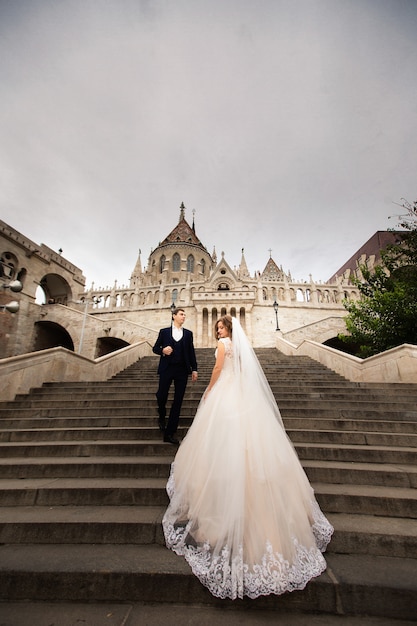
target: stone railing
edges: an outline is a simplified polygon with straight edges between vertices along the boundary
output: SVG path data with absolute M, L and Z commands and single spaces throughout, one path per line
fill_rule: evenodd
M 39 387 L 46 382 L 73 381 L 94 381 L 107 380 L 139 359 L 152 353 L 152 345 L 147 341 L 141 341 L 93 360 L 84 357 L 62 347 L 56 347 L 40 351 L 7 358 L 0 360 L 0 377 L 1 381 L 0 400 L 5 401 L 13 400 L 17 394 L 27 394 L 31 388 Z
M 349 380 L 356 382 L 417 383 L 417 345 L 405 344 L 365 359 L 359 358 L 307 339 L 297 346 L 278 336 L 276 342 L 277 349 L 286 355 L 305 355 L 321 363 Z

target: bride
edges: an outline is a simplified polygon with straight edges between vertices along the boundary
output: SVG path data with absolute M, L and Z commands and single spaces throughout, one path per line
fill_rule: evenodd
M 331 538 L 333 528 L 321 511 L 293 446 L 286 434 L 277 404 L 256 356 L 238 320 L 226 314 L 216 322 L 215 329 L 219 338 L 215 363 L 209 384 L 201 400 L 193 422 L 176 455 L 167 486 L 170 503 L 164 515 L 163 526 L 167 547 L 186 558 L 193 572 L 213 595 L 222 598 L 255 597 L 303 589 L 308 582 L 326 569 L 326 563 L 322 554 Z

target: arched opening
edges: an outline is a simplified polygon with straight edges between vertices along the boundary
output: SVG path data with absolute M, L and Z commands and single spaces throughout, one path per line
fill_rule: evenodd
M 35 329 L 34 350 L 37 351 L 55 347 L 61 346 L 69 350 L 74 351 L 74 345 L 71 337 L 65 328 L 54 322 L 44 321 L 35 322 Z
M 239 312 L 240 314 L 240 323 L 243 329 L 246 331 L 246 312 L 244 307 L 241 307 Z
M 190 254 L 187 259 L 187 272 L 193 273 L 194 271 L 194 256 L 191 254 Z
M 72 294 L 71 289 L 67 281 L 57 274 L 47 274 L 40 280 L 40 288 L 44 291 L 45 301 L 48 304 L 61 304 L 66 305 L 72 298 Z
M 118 350 L 125 347 L 129 345 L 129 343 L 123 340 L 116 337 L 101 337 L 97 339 L 96 348 L 96 352 L 95 359 Z
M 205 347 L 209 345 L 209 333 L 208 315 L 208 311 L 205 307 L 202 312 L 202 343 L 203 347 Z

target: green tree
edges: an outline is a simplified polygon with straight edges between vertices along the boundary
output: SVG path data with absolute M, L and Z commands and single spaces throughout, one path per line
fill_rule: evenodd
M 339 335 L 339 339 L 352 346 L 359 346 L 358 355 L 362 357 L 370 356 L 405 343 L 417 344 L 417 200 L 413 205 L 404 200 L 400 205 L 406 212 L 398 216 L 402 231 L 397 232 L 398 241 L 387 246 L 381 253 L 381 263 L 372 272 L 365 266 L 360 266 L 363 279 L 352 278 L 352 282 L 357 286 L 361 296 L 357 303 L 346 299 L 343 304 L 348 313 L 345 319 L 348 335 Z

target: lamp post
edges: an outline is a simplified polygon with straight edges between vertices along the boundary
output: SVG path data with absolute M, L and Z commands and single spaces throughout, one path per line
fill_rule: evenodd
M 275 313 L 276 319 L 276 331 L 278 331 L 280 330 L 278 322 L 278 312 L 279 306 L 276 300 L 274 300 L 273 307 Z
M 82 347 L 86 320 L 87 315 L 87 311 L 88 305 L 90 301 L 87 299 L 85 299 L 84 302 L 85 305 L 84 310 L 83 322 L 82 327 L 78 352 L 78 354 L 81 354 Z M 92 305 L 97 304 L 101 302 L 101 297 L 98 297 L 94 296 L 91 301 L 94 304 Z
M 171 319 L 173 314 L 173 313 L 176 308 L 176 305 L 174 301 L 173 301 L 170 307 L 171 313 Z

